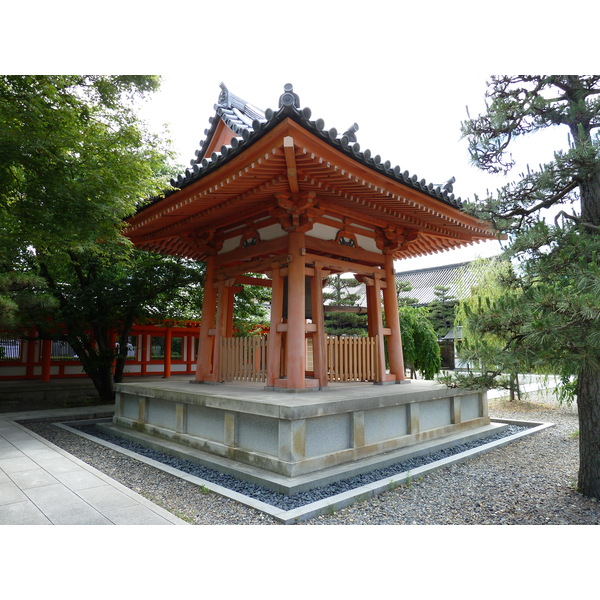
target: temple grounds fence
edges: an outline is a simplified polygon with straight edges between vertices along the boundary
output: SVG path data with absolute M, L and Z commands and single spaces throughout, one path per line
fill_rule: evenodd
M 168 377 L 174 374 L 195 374 L 200 322 L 189 322 L 182 325 L 134 325 L 127 343 L 127 357 L 123 376 L 159 376 Z M 33 335 L 23 339 L 0 333 L 0 380 L 42 380 L 87 377 L 77 355 L 67 342 L 59 340 L 39 340 Z M 377 356 L 378 346 L 376 337 L 364 337 L 326 336 L 327 377 L 329 382 L 377 381 Z M 266 382 L 268 358 L 268 335 L 244 337 L 227 337 L 221 339 L 219 379 L 225 381 Z M 307 372 L 312 371 L 312 339 L 307 338 Z
M 123 376 L 161 375 L 167 377 L 173 374 L 195 374 L 199 326 L 199 322 L 191 321 L 182 324 L 134 325 L 127 342 L 127 357 Z M 33 333 L 21 339 L 14 336 L 0 333 L 0 380 L 42 380 L 87 377 L 76 353 L 67 342 L 59 340 L 41 340 Z

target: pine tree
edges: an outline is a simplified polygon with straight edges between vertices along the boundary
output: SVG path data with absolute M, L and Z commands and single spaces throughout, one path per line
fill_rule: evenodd
M 516 362 L 555 373 L 568 382 L 574 378 L 579 418 L 580 459 L 578 489 L 585 496 L 600 497 L 600 164 L 598 128 L 600 124 L 600 76 L 497 76 L 491 78 L 486 96 L 487 104 L 484 114 L 463 123 L 463 132 L 469 141 L 471 156 L 476 165 L 490 173 L 508 174 L 516 163 L 510 153 L 517 138 L 551 127 L 561 127 L 569 136 L 565 149 L 557 148 L 552 161 L 525 172 L 488 198 L 476 199 L 468 208 L 476 215 L 489 221 L 508 236 L 510 254 L 516 267 L 518 277 L 500 298 L 477 311 L 478 326 L 486 332 L 507 335 L 505 351 L 517 357 Z
M 330 304 L 339 307 L 356 307 L 362 295 L 356 290 L 361 284 L 354 278 L 349 278 L 343 277 L 339 274 L 328 277 L 326 285 L 327 289 L 323 294 L 323 299 Z M 326 332 L 331 335 L 350 335 L 367 336 L 367 315 L 349 311 L 341 311 L 331 312 L 326 310 L 324 316 Z
M 446 286 L 435 286 L 434 289 L 435 300 L 428 305 L 430 319 L 438 337 L 444 337 L 447 333 L 451 331 L 454 326 L 454 317 L 457 300 L 456 296 L 449 293 L 450 288 Z

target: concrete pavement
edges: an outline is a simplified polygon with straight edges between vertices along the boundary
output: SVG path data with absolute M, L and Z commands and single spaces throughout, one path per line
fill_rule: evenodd
M 93 525 L 97 524 L 118 525 L 183 525 L 187 523 L 58 447 L 17 423 L 14 418 L 23 418 L 24 414 L 8 413 L 0 416 L 0 525 L 40 525 L 44 524 L 65 525 Z

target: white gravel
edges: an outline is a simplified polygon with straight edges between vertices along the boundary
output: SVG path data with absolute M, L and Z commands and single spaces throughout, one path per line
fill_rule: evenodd
M 544 392 L 525 396 L 523 401 L 510 403 L 506 398 L 489 400 L 491 417 L 555 423 L 555 426 L 477 457 L 465 463 L 456 464 L 428 474 L 423 478 L 336 512 L 306 521 L 306 525 L 398 525 L 402 524 L 433 525 L 513 524 L 518 525 L 553 524 L 600 524 L 600 503 L 582 496 L 573 489 L 577 478 L 578 461 L 577 416 L 575 407 L 559 406 L 552 394 Z M 39 434 L 130 488 L 191 523 L 205 525 L 278 524 L 271 517 L 234 501 L 210 492 L 47 423 L 24 423 Z

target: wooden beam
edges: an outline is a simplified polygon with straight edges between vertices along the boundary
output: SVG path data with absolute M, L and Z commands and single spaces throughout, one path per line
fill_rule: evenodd
M 243 284 L 264 287 L 272 287 L 272 283 L 270 279 L 262 279 L 243 275 L 236 278 L 236 284 Z
M 286 136 L 283 140 L 284 154 L 287 167 L 287 176 L 290 189 L 292 193 L 298 193 L 299 189 L 295 156 L 294 141 L 291 136 Z
M 324 312 L 335 313 L 346 313 L 365 314 L 369 313 L 366 307 L 356 306 L 330 305 L 324 305 L 323 308 Z
M 275 257 L 271 257 L 261 260 L 250 261 L 246 263 L 225 268 L 216 269 L 215 278 L 219 277 L 225 279 L 232 278 L 236 278 L 247 273 L 261 273 L 272 270 L 274 267 L 281 268 L 291 262 L 291 258 L 288 254 Z
M 383 276 L 383 272 L 378 266 L 370 266 L 357 263 L 329 257 L 317 255 L 310 253 L 305 253 L 305 260 L 307 264 L 320 263 L 325 269 L 331 269 L 337 272 L 349 272 L 362 275 L 366 275 L 374 277 L 376 273 L 381 273 Z
M 355 247 L 348 247 L 331 240 L 324 240 L 310 236 L 306 236 L 306 245 L 308 249 L 346 258 L 356 261 L 378 265 L 385 265 L 385 255 Z
M 215 266 L 222 267 L 244 261 L 271 254 L 287 254 L 287 236 L 283 236 L 272 240 L 262 241 L 255 245 L 245 248 L 238 248 L 229 252 L 217 255 L 215 259 Z

